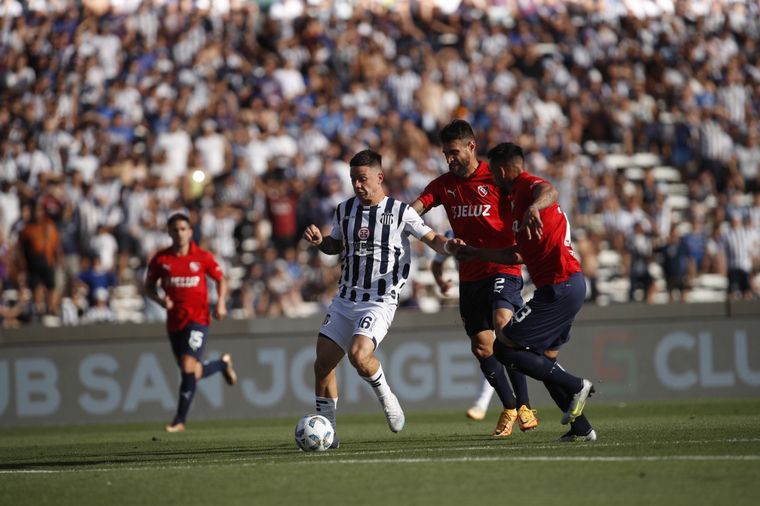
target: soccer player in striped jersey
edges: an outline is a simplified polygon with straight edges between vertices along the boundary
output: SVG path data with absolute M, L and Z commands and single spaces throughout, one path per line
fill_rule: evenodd
M 512 196 L 511 227 L 516 237 L 516 245 L 505 248 L 476 248 L 462 245 L 459 238 L 447 246 L 455 251 L 459 259 L 475 259 L 506 264 L 524 263 L 536 287 L 533 298 L 525 305 L 517 310 L 512 320 L 499 335 L 494 346 L 495 357 L 510 369 L 516 369 L 544 383 L 554 401 L 563 412 L 562 424 L 571 423 L 570 429 L 559 441 L 594 441 L 598 436 L 583 413 L 586 400 L 594 390 L 589 380 L 569 374 L 557 361 L 560 348 L 569 341 L 571 326 L 585 299 L 586 284 L 580 265 L 573 253 L 569 222 L 557 203 L 557 190 L 547 181 L 525 171 L 523 150 L 514 143 L 502 143 L 488 152 L 490 170 L 497 185 Z
M 391 431 L 398 432 L 404 427 L 404 413 L 385 376 L 381 364 L 374 353 L 388 332 L 398 305 L 399 294 L 406 282 L 410 271 L 411 250 L 408 236 L 412 235 L 440 253 L 446 253 L 447 239 L 431 229 L 409 205 L 386 196 L 380 154 L 370 149 L 358 152 L 350 161 L 350 174 L 355 196 L 339 204 L 334 212 L 331 234 L 324 236 L 316 225 L 308 225 L 302 237 L 326 254 L 341 255 L 341 274 L 337 293 L 330 305 L 319 332 L 316 345 L 315 378 L 316 410 L 336 427 L 336 408 L 338 396 L 336 368 L 345 355 L 362 379 L 370 384 L 382 407 Z M 331 448 L 340 447 L 337 435 Z
M 176 212 L 168 219 L 168 230 L 172 240 L 171 246 L 158 252 L 149 262 L 146 278 L 146 291 L 148 296 L 167 310 L 167 328 L 172 351 L 181 372 L 181 380 L 177 412 L 172 422 L 165 427 L 166 432 L 181 432 L 185 430 L 186 418 L 195 393 L 197 381 L 210 375 L 221 372 L 228 384 L 233 385 L 237 380 L 230 355 L 226 352 L 217 360 L 202 361 L 205 346 L 207 341 L 210 322 L 206 276 L 215 280 L 218 297 L 213 313 L 214 317 L 221 320 L 227 314 L 226 305 L 227 283 L 220 267 L 211 253 L 197 246 L 192 239 L 193 233 L 188 215 Z M 159 283 L 164 293 L 160 296 L 157 290 Z
M 523 432 L 537 427 L 538 421 L 530 405 L 526 377 L 518 371 L 504 371 L 504 367 L 493 355 L 494 336 L 509 322 L 514 312 L 523 305 L 522 293 L 523 283 L 520 265 L 510 266 L 477 260 L 459 261 L 459 307 L 465 330 L 471 341 L 471 351 L 480 364 L 480 369 L 499 397 L 503 408 L 492 435 L 498 437 L 510 437 L 515 420 Z M 412 207 L 421 214 L 438 205 L 443 205 L 455 236 L 468 244 L 488 248 L 508 247 L 515 243 L 510 227 L 503 220 L 503 215 L 509 212 L 509 201 L 501 195 L 493 180 L 486 162 L 477 160 L 475 135 L 469 123 L 463 120 L 453 120 L 440 131 L 440 140 L 449 171 L 429 183 Z

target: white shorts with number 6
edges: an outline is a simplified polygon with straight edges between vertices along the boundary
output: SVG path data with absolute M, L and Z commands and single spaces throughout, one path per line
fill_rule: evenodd
M 358 334 L 366 336 L 372 340 L 376 350 L 386 335 L 393 320 L 397 306 L 382 302 L 352 302 L 339 297 L 335 297 L 329 307 L 323 323 L 319 331 L 337 344 L 347 353 L 350 349 L 353 336 Z

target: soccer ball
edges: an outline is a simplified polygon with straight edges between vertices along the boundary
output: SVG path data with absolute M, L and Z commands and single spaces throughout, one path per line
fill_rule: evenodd
M 295 430 L 295 441 L 300 449 L 307 452 L 327 450 L 333 442 L 334 432 L 332 425 L 328 419 L 320 415 L 309 414 L 301 418 L 297 424 Z

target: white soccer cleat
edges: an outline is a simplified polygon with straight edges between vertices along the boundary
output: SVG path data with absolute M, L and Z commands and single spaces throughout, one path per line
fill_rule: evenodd
M 481 421 L 485 419 L 487 412 L 486 410 L 478 406 L 473 406 L 466 411 L 466 416 L 470 419 L 477 421 Z
M 391 393 L 380 398 L 385 416 L 389 427 L 392 432 L 397 433 L 403 429 L 405 422 L 405 417 L 403 411 L 397 398 L 394 394 Z
M 169 433 L 174 433 L 183 432 L 187 429 L 184 423 L 170 423 L 172 424 L 167 424 L 165 427 L 165 431 Z
M 230 385 L 235 385 L 237 382 L 237 376 L 232 364 L 231 354 L 225 352 L 221 355 L 220 360 L 226 364 L 226 368 L 222 371 L 226 382 Z
M 580 391 L 574 394 L 567 411 L 562 415 L 561 424 L 565 425 L 572 422 L 581 415 L 585 406 L 587 400 L 595 390 L 592 383 L 588 380 L 584 378 L 582 381 L 582 387 Z
M 559 442 L 593 442 L 597 440 L 597 435 L 594 429 L 591 429 L 587 434 L 583 436 L 574 434 L 571 430 L 566 433 L 556 440 Z

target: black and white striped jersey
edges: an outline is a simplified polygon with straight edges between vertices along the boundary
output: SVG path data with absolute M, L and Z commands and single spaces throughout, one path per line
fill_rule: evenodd
M 419 239 L 428 234 L 432 229 L 424 223 L 418 213 L 407 204 L 386 196 L 377 206 L 364 206 L 358 198 L 354 197 L 338 205 L 334 213 L 331 237 L 343 242 L 341 273 L 339 284 L 338 296 L 351 301 L 380 301 L 396 303 L 401 289 L 405 283 L 410 271 L 411 250 L 408 237 L 412 235 Z
M 736 228 L 731 227 L 722 234 L 722 241 L 726 256 L 727 265 L 728 269 L 738 269 L 747 272 L 751 272 L 753 264 L 753 252 L 756 251 L 756 237 L 750 227 L 740 226 Z

